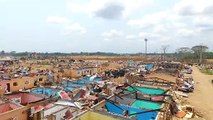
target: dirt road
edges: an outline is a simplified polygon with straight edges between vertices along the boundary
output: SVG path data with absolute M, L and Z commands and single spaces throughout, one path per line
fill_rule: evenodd
M 213 120 L 213 85 L 210 80 L 212 80 L 213 79 L 213 75 L 208 75 L 201 73 L 197 67 L 193 67 L 193 75 L 192 73 L 195 83 L 195 88 L 194 92 L 189 95 L 189 97 L 188 101 L 189 101 L 191 105 L 195 106 L 195 109 L 200 112 L 204 115 L 203 117 L 207 120 Z

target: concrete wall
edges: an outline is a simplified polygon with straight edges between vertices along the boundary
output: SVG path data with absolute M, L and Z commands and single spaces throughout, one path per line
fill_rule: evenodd
M 18 90 L 20 89 L 25 89 L 23 88 L 29 89 L 35 87 L 34 84 L 35 80 L 38 80 L 39 78 L 43 78 L 43 80 L 38 82 L 41 84 L 43 84 L 46 80 L 46 76 L 37 76 L 35 77 L 29 77 L 17 78 L 9 80 L 7 80 L 0 82 L 0 95 L 4 94 L 5 93 L 5 89 L 7 84 L 10 84 L 10 92 L 20 91 Z M 16 84 L 16 86 L 13 85 Z
M 83 76 L 81 75 L 92 75 L 96 73 L 102 72 L 105 70 L 103 68 L 97 67 L 92 67 L 92 68 L 78 69 L 65 70 L 65 73 L 64 71 L 63 76 L 68 76 L 72 78 L 79 78 Z M 83 72 L 85 71 L 90 71 L 88 72 Z
M 0 120 L 10 120 L 14 118 L 16 118 L 16 120 L 27 120 L 28 116 L 27 115 L 27 110 L 26 112 L 27 108 L 28 107 L 23 106 L 23 107 L 18 108 L 14 110 L 9 111 L 1 114 L 0 112 Z
M 59 120 L 64 117 L 65 114 L 68 109 L 69 108 L 67 108 L 62 110 L 58 112 L 57 112 L 54 114 L 53 115 L 55 116 L 55 120 Z
M 47 110 L 44 110 L 43 113 L 43 120 L 62 120 L 60 119 L 64 117 L 66 112 L 69 108 L 70 107 L 64 106 L 56 105 L 58 106 L 55 106 Z
M 49 109 L 45 110 L 44 111 L 44 116 L 47 116 L 52 114 L 53 113 L 65 108 L 64 106 L 55 106 Z
M 66 70 L 63 74 L 62 76 L 65 77 L 78 78 L 82 77 L 82 71 L 80 70 Z M 79 74 L 76 73 L 79 72 Z
M 89 111 L 87 112 L 78 118 L 74 119 L 77 120 L 120 120 L 109 116 L 100 114 L 95 112 L 91 112 Z

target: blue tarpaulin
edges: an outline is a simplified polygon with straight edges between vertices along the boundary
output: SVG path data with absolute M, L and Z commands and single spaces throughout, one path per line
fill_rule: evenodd
M 144 112 L 144 110 L 135 108 L 128 106 L 117 104 L 113 104 L 109 102 L 106 102 L 106 107 L 109 113 L 110 112 L 116 114 L 123 115 L 123 111 L 122 109 L 126 110 L 127 110 L 129 114 L 137 113 L 142 112 Z M 137 119 L 138 120 L 155 120 L 156 116 L 157 116 L 157 112 L 148 112 L 146 113 L 138 114 L 135 116 Z M 123 108 L 121 109 L 119 108 Z
M 74 84 L 74 83 L 70 81 L 66 82 L 68 81 L 63 81 L 62 84 L 67 87 L 80 87 L 78 88 L 85 86 L 85 84 Z
M 31 91 L 36 94 L 42 94 L 48 96 L 48 97 L 53 96 L 58 96 L 57 93 L 59 91 L 55 90 L 54 90 L 47 88 L 39 87 L 41 88 L 37 88 Z
M 94 77 L 93 81 L 97 82 L 98 81 L 102 81 L 102 78 L 98 77 Z M 82 79 L 85 80 L 89 80 L 87 81 L 91 80 L 91 77 L 86 77 Z
M 71 87 L 67 87 L 62 90 L 66 92 L 75 90 L 76 89 Z
M 153 65 L 151 64 L 149 64 L 145 66 L 145 69 L 149 70 L 152 69 Z

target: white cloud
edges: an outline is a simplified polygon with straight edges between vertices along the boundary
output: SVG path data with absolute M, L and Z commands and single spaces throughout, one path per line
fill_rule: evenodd
M 129 17 L 130 15 L 136 11 L 143 10 L 141 9 L 149 6 L 147 5 L 151 5 L 153 2 L 153 0 L 134 0 L 134 2 L 130 0 L 97 0 L 91 0 L 87 2 L 83 2 L 83 3 L 79 0 L 77 1 L 68 1 L 67 8 L 72 12 L 79 12 L 84 13 L 90 16 L 95 16 L 94 14 L 100 10 L 103 10 L 106 6 L 107 5 L 112 4 L 116 4 L 124 7 L 123 11 L 122 12 L 122 17 L 125 18 Z
M 127 23 L 130 27 L 135 28 L 139 28 L 147 32 L 143 32 L 139 33 L 139 36 L 144 38 L 149 37 L 147 38 L 151 37 L 154 38 L 162 36 L 166 36 L 171 38 L 175 36 L 176 38 L 181 37 L 196 36 L 201 33 L 198 32 L 207 31 L 213 31 L 213 20 L 212 22 L 213 16 L 213 0 L 199 0 L 195 2 L 194 0 L 180 0 L 175 4 L 173 9 L 168 10 L 166 9 L 162 11 L 156 12 L 152 14 L 146 14 L 142 17 L 137 19 L 130 19 Z
M 193 0 L 181 0 L 180 2 L 175 5 L 175 10 L 174 8 L 175 13 L 181 16 L 182 16 L 183 20 L 185 18 L 186 22 L 188 20 L 191 24 L 191 26 L 188 26 L 192 28 L 193 26 L 194 28 L 192 29 L 196 29 L 196 30 L 201 32 L 207 30 L 213 30 L 213 20 L 212 22 L 213 16 L 213 1 L 211 0 L 196 0 L 196 2 Z
M 195 0 L 197 1 L 191 0 L 182 0 L 176 4 L 174 9 L 176 13 L 180 14 L 181 15 L 191 15 L 206 14 L 210 14 L 208 13 L 212 14 L 213 6 L 213 1 L 211 0 Z
M 196 17 L 193 21 L 194 26 L 200 31 L 203 32 L 201 31 L 211 30 L 212 32 L 213 28 L 213 20 L 212 22 L 213 17 L 211 16 L 199 16 L 201 17 Z
M 130 19 L 127 23 L 129 26 L 134 27 L 139 27 L 144 28 L 152 26 L 158 24 L 163 21 L 166 22 L 169 18 L 170 20 L 170 17 L 168 11 L 162 11 L 164 12 L 160 12 L 146 15 L 142 18 L 140 19 Z
M 120 0 L 124 5 L 125 6 L 124 17 L 127 17 L 131 15 L 132 13 L 140 11 L 152 4 L 153 4 L 153 0 L 134 0 L 134 2 L 130 0 Z
M 160 24 L 161 25 L 157 25 L 153 28 L 153 32 L 156 33 L 164 33 L 168 32 L 168 27 L 166 25 Z
M 205 17 L 199 16 L 201 17 L 196 17 L 193 22 L 195 23 L 193 24 L 200 25 L 204 24 L 209 25 L 213 25 L 213 22 L 212 17 L 208 16 L 210 17 Z
M 47 24 L 48 23 L 55 24 L 64 24 L 69 22 L 69 20 L 67 18 L 58 16 L 48 16 L 46 19 Z
M 112 4 L 108 4 L 103 8 L 101 9 L 96 11 L 95 13 L 94 11 L 94 15 L 97 17 L 100 17 L 106 19 L 121 19 L 123 16 L 124 6 L 119 4 L 111 3 Z
M 108 38 L 104 38 L 104 41 L 110 41 L 110 39 Z
M 178 35 L 183 37 L 187 37 L 191 36 L 195 34 L 195 31 L 189 29 L 181 28 L 183 29 L 178 29 L 177 32 Z
M 127 35 L 126 38 L 128 40 L 132 40 L 137 39 L 137 36 L 135 35 Z
M 62 33 L 68 35 L 66 34 L 75 33 L 73 32 L 83 34 L 87 32 L 86 28 L 85 28 L 81 25 L 78 23 L 74 23 L 69 21 L 66 17 L 52 16 L 48 16 L 46 20 L 47 23 L 54 24 L 60 24 L 62 28 Z
M 75 24 L 71 24 L 64 27 L 64 32 L 63 33 L 65 34 L 69 34 L 74 32 L 78 32 L 82 34 L 86 33 L 87 32 L 86 28 L 85 28 L 78 23 L 73 23 Z
M 147 32 L 140 32 L 138 35 L 139 37 L 144 39 L 147 38 L 147 39 L 152 38 L 160 38 L 162 36 L 160 35 L 155 33 Z
M 68 2 L 67 7 L 71 13 L 75 13 L 79 14 L 88 15 L 91 17 L 100 17 L 106 19 L 123 19 L 127 20 L 127 26 L 121 26 L 127 29 L 131 28 L 132 31 L 128 34 L 125 34 L 119 31 L 120 25 L 116 28 L 102 33 L 103 39 L 105 41 L 120 40 L 124 40 L 136 42 L 143 40 L 146 38 L 150 40 L 149 43 L 152 44 L 156 44 L 152 41 L 155 41 L 161 43 L 159 44 L 167 42 L 174 45 L 179 44 L 186 44 L 191 45 L 187 41 L 189 36 L 196 42 L 197 36 L 202 36 L 204 32 L 209 31 L 213 31 L 213 0 L 196 0 L 196 2 L 193 0 L 180 0 L 173 4 L 175 6 L 168 6 L 168 8 L 163 9 L 159 11 L 155 11 L 155 8 L 150 14 L 149 10 L 150 10 L 147 6 L 152 7 L 153 0 L 136 0 L 133 2 L 130 0 L 91 0 L 87 1 L 77 0 L 72 0 Z M 84 30 L 78 28 L 77 30 L 73 30 L 73 27 L 66 27 L 68 33 L 79 32 Z M 112 11 L 112 5 L 114 5 L 113 9 L 114 8 L 123 8 L 121 9 L 116 9 L 117 13 Z M 144 11 L 140 15 L 134 16 L 139 12 L 144 10 L 145 8 L 148 12 Z M 128 30 L 124 31 L 128 33 Z M 79 33 L 84 33 L 83 31 Z M 97 19 L 93 19 L 94 21 Z M 110 13 L 110 15 L 107 14 Z
M 119 37 L 123 35 L 123 33 L 122 32 L 115 29 L 111 29 L 110 31 L 102 33 L 102 36 L 106 38 L 108 38 Z

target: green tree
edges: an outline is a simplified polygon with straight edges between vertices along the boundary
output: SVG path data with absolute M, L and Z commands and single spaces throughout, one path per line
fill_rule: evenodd
M 193 50 L 196 57 L 197 58 L 199 58 L 199 62 L 202 63 L 203 55 L 203 53 L 208 51 L 208 47 L 204 45 L 198 45 L 194 46 L 190 49 Z
M 180 47 L 182 48 L 178 48 L 176 51 L 179 59 L 184 60 L 188 59 L 192 59 L 192 55 L 193 51 L 188 47 Z

